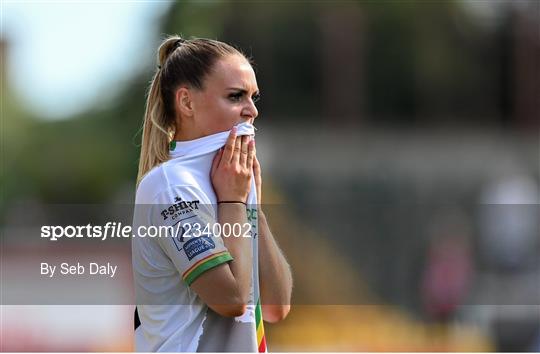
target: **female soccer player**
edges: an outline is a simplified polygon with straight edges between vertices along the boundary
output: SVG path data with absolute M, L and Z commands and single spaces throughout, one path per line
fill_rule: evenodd
M 135 236 L 132 243 L 133 268 L 139 323 L 134 335 L 136 351 L 159 351 L 192 352 L 202 351 L 267 352 L 263 321 L 275 323 L 286 317 L 289 311 L 292 286 L 291 272 L 269 229 L 265 215 L 261 209 L 261 170 L 256 155 L 253 123 L 258 114 L 255 104 L 259 95 L 255 74 L 249 61 L 242 53 L 226 43 L 208 39 L 184 39 L 174 35 L 163 41 L 158 51 L 158 68 L 150 86 L 145 113 L 134 218 Z M 158 227 L 163 227 L 168 233 L 156 235 Z

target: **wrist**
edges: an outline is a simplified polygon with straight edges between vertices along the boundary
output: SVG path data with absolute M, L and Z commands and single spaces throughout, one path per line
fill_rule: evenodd
M 236 193 L 226 193 L 220 194 L 216 193 L 216 199 L 219 204 L 219 202 L 228 201 L 239 202 L 246 203 L 246 202 L 248 198 L 248 194 Z

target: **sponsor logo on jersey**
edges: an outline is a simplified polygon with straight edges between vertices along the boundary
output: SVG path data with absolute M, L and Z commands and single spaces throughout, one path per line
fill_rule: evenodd
M 257 209 L 255 208 L 246 208 L 247 216 L 248 223 L 249 222 L 256 221 L 257 219 Z
M 160 214 L 161 214 L 164 221 L 170 218 L 174 220 L 179 216 L 193 211 L 199 209 L 199 205 L 200 201 L 199 200 L 189 201 L 185 201 L 181 198 L 177 196 L 175 199 L 175 203 L 166 208 L 162 210 Z
M 185 242 L 183 248 L 189 261 L 191 260 L 196 256 L 204 252 L 215 248 L 215 243 L 210 237 L 204 236 L 193 238 Z
M 252 227 L 252 237 L 255 238 L 258 236 L 258 233 L 253 231 L 257 229 L 257 227 L 256 225 L 258 221 L 257 220 L 257 209 L 255 208 L 248 208 L 246 209 L 247 213 L 247 219 L 250 224 L 251 222 Z
M 182 248 L 181 243 L 184 242 L 184 235 L 186 231 L 183 226 L 179 226 L 179 222 L 173 226 L 175 227 L 173 232 L 177 232 L 176 233 L 172 238 L 174 244 L 179 252 Z

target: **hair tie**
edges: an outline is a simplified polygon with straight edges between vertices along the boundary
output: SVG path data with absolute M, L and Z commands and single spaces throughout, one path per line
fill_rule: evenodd
M 247 206 L 247 204 L 245 202 L 241 201 L 218 201 L 217 203 L 218 205 L 224 203 L 229 204 L 236 203 L 245 205 L 243 206 Z
M 175 49 L 182 45 L 185 41 L 186 40 L 181 38 L 179 39 L 175 42 L 174 49 Z

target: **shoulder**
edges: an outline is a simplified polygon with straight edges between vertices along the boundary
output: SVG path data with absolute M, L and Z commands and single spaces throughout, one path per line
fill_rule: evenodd
M 199 197 L 204 199 L 205 192 L 200 188 L 199 183 L 189 169 L 181 166 L 173 161 L 168 161 L 155 167 L 146 174 L 141 180 L 137 188 L 136 195 L 136 204 L 151 204 L 168 195 L 172 197 L 178 193 L 186 195 Z
M 150 204 L 162 190 L 166 188 L 168 184 L 164 175 L 162 167 L 163 163 L 153 168 L 142 178 L 137 187 L 136 194 L 136 204 Z

